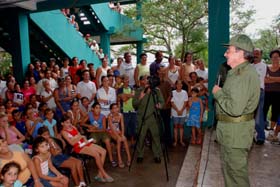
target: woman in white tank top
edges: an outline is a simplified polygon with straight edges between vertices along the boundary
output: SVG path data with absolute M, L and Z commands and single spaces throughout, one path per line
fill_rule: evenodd
M 180 79 L 181 79 L 180 68 L 180 67 L 175 65 L 175 58 L 174 56 L 170 56 L 168 60 L 169 62 L 169 66 L 167 68 L 166 72 L 166 76 L 167 80 L 171 83 L 172 87 L 175 88 L 175 82 Z
M 101 87 L 101 77 L 103 76 L 107 76 L 107 72 L 109 68 L 110 70 L 110 66 L 108 66 L 108 60 L 107 58 L 103 58 L 102 61 L 102 66 L 97 69 L 96 74 L 96 84 L 97 88 Z

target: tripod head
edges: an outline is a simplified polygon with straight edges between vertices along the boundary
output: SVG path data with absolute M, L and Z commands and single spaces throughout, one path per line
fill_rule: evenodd
M 151 90 L 155 89 L 156 87 L 160 85 L 160 78 L 157 76 L 151 75 L 153 76 L 149 76 L 148 79 L 148 83 Z

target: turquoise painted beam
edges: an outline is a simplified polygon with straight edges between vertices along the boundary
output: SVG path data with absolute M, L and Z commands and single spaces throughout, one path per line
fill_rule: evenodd
M 101 3 L 99 4 L 94 4 L 90 5 L 95 14 L 101 22 L 102 25 L 103 23 L 104 28 L 112 34 L 120 34 L 125 37 L 130 39 L 131 42 L 143 41 L 143 29 L 139 27 L 134 26 L 133 21 L 132 19 L 115 11 L 110 8 L 109 9 L 108 3 Z
M 54 10 L 64 8 L 68 8 L 79 7 L 89 5 L 91 4 L 106 3 L 110 2 L 110 0 L 58 0 L 60 1 L 54 0 L 45 0 L 47 1 L 38 2 L 37 5 L 37 12 Z M 117 1 L 120 2 L 122 4 L 127 4 L 136 3 L 136 0 L 121 0 Z
M 61 14 L 60 10 L 54 10 L 52 11 L 34 13 L 30 14 L 30 18 L 52 41 L 56 43 L 56 44 L 67 56 L 71 58 L 76 56 L 80 59 L 85 59 L 89 63 L 94 63 L 97 68 L 101 63 L 97 55 L 92 51 L 84 40 L 80 33 L 69 23 L 65 16 Z
M 221 64 L 227 60 L 224 57 L 225 48 L 220 44 L 227 43 L 229 39 L 229 28 L 230 0 L 209 0 L 208 6 L 209 14 L 209 40 L 208 47 L 209 51 L 208 55 L 209 63 L 208 62 L 209 68 L 209 92 L 211 93 L 213 87 L 216 81 L 218 71 Z M 209 107 L 210 111 L 208 113 L 208 120 L 207 122 L 209 126 L 213 125 L 214 119 L 214 114 L 213 95 L 211 94 L 209 101 Z

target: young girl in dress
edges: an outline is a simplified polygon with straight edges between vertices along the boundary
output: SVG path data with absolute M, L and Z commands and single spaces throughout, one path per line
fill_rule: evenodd
M 172 95 L 171 104 L 172 107 L 171 112 L 172 117 L 174 126 L 174 141 L 173 146 L 176 146 L 177 144 L 178 131 L 179 131 L 180 139 L 180 144 L 183 146 L 185 146 L 185 142 L 184 144 L 183 139 L 184 130 L 183 126 L 185 122 L 188 97 L 187 91 L 181 89 L 183 85 L 181 80 L 177 80 L 175 83 L 176 88 L 177 89 L 172 91 Z
M 35 156 L 33 157 L 33 161 L 37 172 L 41 182 L 44 186 L 45 187 L 61 187 L 68 186 L 69 181 L 67 177 L 61 174 L 54 166 L 51 160 L 51 156 L 49 143 L 48 142 L 44 137 L 40 136 L 34 140 L 32 150 L 33 148 L 33 153 Z
M 187 123 L 187 125 L 192 127 L 192 131 L 191 144 L 196 144 L 200 145 L 202 143 L 201 130 L 201 126 L 203 114 L 203 105 L 202 101 L 198 96 L 199 91 L 198 88 L 194 87 L 191 91 L 191 96 L 192 96 L 189 101 L 189 108 L 190 106 L 189 117 Z
M 17 163 L 12 161 L 4 165 L 1 171 L 1 183 L 0 187 L 22 187 L 22 183 L 18 180 L 18 175 L 20 171 L 20 165 Z
M 72 125 L 70 119 L 67 115 L 64 115 L 61 120 L 61 124 L 63 127 L 61 132 L 63 137 L 69 144 L 73 146 L 74 150 L 74 152 L 80 154 L 85 154 L 94 157 L 98 168 L 98 175 L 94 179 L 100 182 L 113 182 L 114 180 L 113 178 L 108 175 L 103 166 L 105 161 L 106 155 L 106 150 L 101 147 L 97 145 L 92 143 L 92 142 L 87 140 L 86 137 L 81 135 L 77 129 L 77 128 Z
M 111 113 L 108 116 L 108 121 L 109 129 L 108 129 L 111 136 L 117 143 L 117 150 L 118 160 L 118 164 L 120 168 L 124 168 L 125 166 L 122 160 L 121 153 L 121 144 L 123 141 L 127 157 L 127 166 L 130 166 L 131 160 L 131 158 L 128 143 L 126 138 L 124 135 L 124 121 L 123 116 L 120 112 L 119 114 L 119 108 L 117 104 L 115 103 L 114 103 L 110 105 L 110 109 Z

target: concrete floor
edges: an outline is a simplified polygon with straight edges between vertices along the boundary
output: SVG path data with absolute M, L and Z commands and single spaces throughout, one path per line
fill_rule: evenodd
M 269 143 L 271 142 L 266 141 L 264 145 L 259 145 L 253 144 L 252 148 L 249 154 L 249 170 L 250 182 L 252 187 L 280 187 L 280 171 L 279 173 L 280 165 L 280 145 L 276 145 Z M 224 185 L 223 176 L 221 166 L 220 154 L 219 149 L 219 145 L 214 142 L 215 137 L 215 133 L 211 134 L 209 131 L 205 133 L 205 137 L 201 155 L 201 159 L 198 177 L 197 183 L 198 184 L 194 186 L 205 187 L 223 187 Z M 192 152 L 192 148 L 190 147 L 187 153 Z M 206 161 L 208 157 L 208 162 Z M 189 185 L 185 187 L 190 187 Z
M 90 171 L 91 179 L 92 180 L 90 186 L 93 187 L 101 186 L 112 187 L 175 187 L 176 183 L 179 173 L 187 151 L 187 147 L 182 147 L 178 145 L 178 146 L 174 148 L 170 148 L 168 150 L 170 162 L 168 164 L 169 180 L 167 183 L 165 169 L 163 158 L 161 164 L 154 163 L 153 156 L 152 152 L 150 148 L 146 147 L 145 152 L 143 163 L 141 164 L 136 163 L 136 157 L 135 157 L 130 173 L 128 170 L 128 166 L 122 169 L 117 167 L 118 168 L 112 168 L 109 162 L 106 162 L 105 167 L 106 171 L 116 180 L 112 183 L 102 183 L 94 181 L 93 177 L 96 175 L 96 167 Z M 116 155 L 113 156 L 116 158 Z

